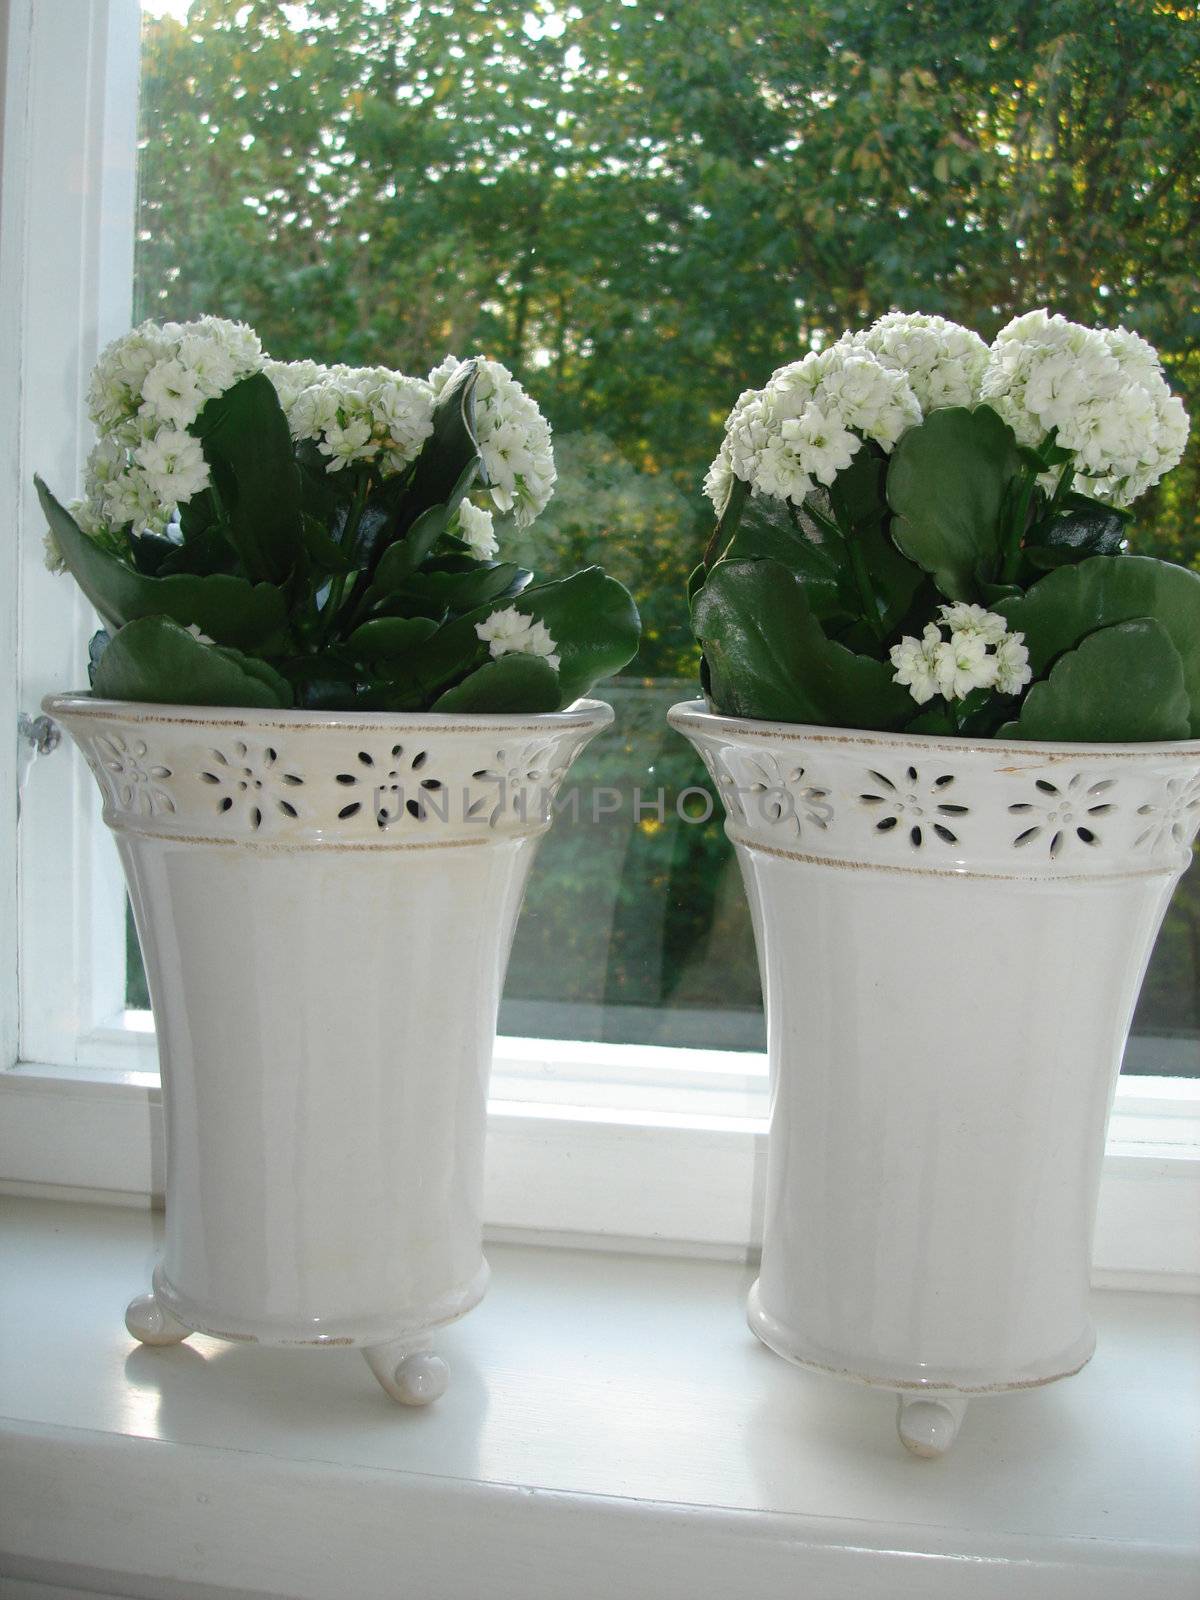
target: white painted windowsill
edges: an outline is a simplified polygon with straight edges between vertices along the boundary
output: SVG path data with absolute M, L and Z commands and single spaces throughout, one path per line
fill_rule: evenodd
M 0 1231 L 0 1576 L 4 1600 L 61 1600 L 88 1592 L 166 1600 L 264 1596 L 319 1600 L 726 1600 L 765 1592 L 834 1600 L 1125 1600 L 1134 1593 L 1191 1600 L 1200 1553 L 1194 1442 L 1200 1411 L 1199 1303 L 1190 1296 L 1097 1291 L 1098 1356 L 1076 1379 L 1019 1394 L 974 1400 L 953 1453 L 934 1463 L 907 1458 L 894 1437 L 892 1397 L 793 1369 L 755 1344 L 742 1317 L 751 1268 L 731 1263 L 493 1245 L 493 1288 L 478 1310 L 438 1338 L 454 1374 L 448 1395 L 427 1411 L 405 1411 L 386 1399 L 355 1351 L 261 1351 L 196 1337 L 179 1348 L 143 1350 L 124 1333 L 123 1303 L 149 1281 L 156 1221 L 144 1210 L 8 1198 Z

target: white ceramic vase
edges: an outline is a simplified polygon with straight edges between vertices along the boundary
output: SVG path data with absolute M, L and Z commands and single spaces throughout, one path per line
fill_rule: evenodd
M 96 777 L 123 862 L 147 971 L 158 1036 L 167 1134 L 165 1248 L 150 1291 L 130 1304 L 126 1324 L 143 1343 L 173 1343 L 191 1332 L 274 1345 L 360 1346 L 380 1383 L 395 1399 L 420 1405 L 444 1391 L 447 1367 L 431 1350 L 431 1331 L 472 1309 L 486 1289 L 481 1210 L 487 1089 L 500 992 L 528 870 L 566 768 L 613 712 L 594 700 L 548 716 L 476 716 L 266 712 L 118 703 L 74 696 L 48 699 L 44 709 L 71 732 Z
M 955 1440 L 968 1396 L 1042 1384 L 1078 1371 L 1095 1347 L 1088 1309 L 1090 1248 L 1108 1115 L 1126 1036 L 1154 938 L 1200 821 L 1200 742 L 1156 745 L 1007 745 L 750 721 L 713 715 L 699 702 L 674 707 L 670 721 L 697 746 L 722 796 L 753 914 L 767 1013 L 772 1089 L 762 1264 L 749 1304 L 750 1327 L 770 1348 L 797 1364 L 900 1392 L 899 1434 L 915 1454 L 938 1455 Z

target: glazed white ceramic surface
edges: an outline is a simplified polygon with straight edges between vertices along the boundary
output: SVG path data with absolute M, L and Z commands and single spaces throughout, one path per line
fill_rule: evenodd
M 1131 1017 L 1155 936 L 1200 820 L 1200 742 L 1112 747 L 983 743 L 726 719 L 695 702 L 673 708 L 670 721 L 696 745 L 723 799 L 753 915 L 767 1011 L 772 1094 L 762 1268 L 748 1306 L 752 1330 L 793 1362 L 910 1394 L 900 1429 L 910 1449 L 936 1455 L 954 1439 L 966 1395 L 1043 1383 L 1078 1370 L 1094 1349 L 1088 1310 L 1089 1256 L 1107 1118 Z
M 167 1133 L 165 1247 L 151 1293 L 130 1305 L 129 1328 L 144 1342 L 168 1343 L 192 1331 L 271 1344 L 361 1344 L 385 1389 L 417 1404 L 445 1386 L 445 1368 L 427 1353 L 429 1331 L 469 1310 L 485 1292 L 488 1271 L 481 1250 L 481 1200 L 487 1088 L 500 992 L 529 867 L 566 768 L 613 712 L 594 700 L 544 716 L 474 717 L 247 711 L 116 703 L 77 696 L 49 699 L 44 708 L 72 734 L 96 777 L 123 862 L 146 965 L 159 1042 Z

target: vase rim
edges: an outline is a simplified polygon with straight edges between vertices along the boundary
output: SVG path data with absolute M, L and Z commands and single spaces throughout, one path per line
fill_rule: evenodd
M 1006 740 L 848 728 L 836 726 L 769 721 L 727 715 L 713 711 L 704 698 L 677 703 L 668 710 L 668 722 L 680 733 L 691 729 L 709 735 L 724 735 L 768 741 L 777 740 L 854 747 L 926 750 L 951 754 L 993 756 L 1000 752 L 1028 758 L 1119 759 L 1125 760 L 1177 758 L 1195 760 L 1200 757 L 1200 739 L 1113 743 Z
M 598 730 L 614 721 L 614 712 L 608 702 L 582 697 L 560 711 L 536 713 L 464 713 L 304 710 L 293 708 L 225 707 L 101 699 L 83 690 L 44 696 L 41 709 L 50 716 L 62 719 L 70 717 L 123 720 L 152 725 L 274 728 L 295 730 L 325 728 L 359 731 L 405 729 L 412 732 L 465 734 L 473 732 L 508 731 L 540 732 L 573 728 Z

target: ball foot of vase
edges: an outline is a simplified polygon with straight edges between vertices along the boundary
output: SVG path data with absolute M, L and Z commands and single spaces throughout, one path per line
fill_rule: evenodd
M 761 1271 L 750 1297 L 749 1323 L 761 1341 L 792 1362 L 900 1394 L 900 1437 L 915 1454 L 939 1454 L 952 1445 L 969 1395 L 1024 1390 L 1072 1375 L 1091 1357 L 1090 1252 L 1109 1111 L 1129 1026 L 1151 947 L 1200 821 L 1200 741 L 1116 746 L 984 742 L 760 722 L 719 716 L 697 703 L 675 707 L 670 719 L 698 748 L 723 799 L 753 918 L 767 1015 L 771 1097 Z
M 137 1296 L 129 1302 L 125 1315 L 126 1328 L 133 1338 L 147 1346 L 167 1346 L 177 1344 L 186 1339 L 193 1330 L 177 1320 L 159 1301 L 152 1291 Z
M 433 1350 L 432 1341 L 426 1334 L 413 1334 L 363 1347 L 362 1354 L 370 1370 L 386 1393 L 400 1404 L 421 1408 L 440 1398 L 449 1386 L 449 1368 L 445 1360 Z M 153 1289 L 130 1300 L 125 1316 L 126 1327 L 132 1337 L 145 1346 L 160 1347 L 176 1345 L 198 1330 L 177 1319 Z M 324 1341 L 331 1345 L 340 1341 Z
M 935 1458 L 944 1454 L 956 1440 L 968 1403 L 965 1396 L 951 1392 L 902 1394 L 898 1397 L 897 1418 L 897 1431 L 901 1442 L 910 1453 L 921 1458 Z
M 444 1392 L 448 1373 L 429 1336 L 479 1303 L 487 1284 L 481 1224 L 487 1093 L 501 987 L 529 868 L 571 760 L 613 716 L 610 707 L 586 700 L 563 712 L 528 716 L 385 715 L 144 705 L 70 696 L 45 702 L 80 747 L 103 793 L 105 818 L 117 839 L 146 966 L 159 1046 L 166 1139 L 164 1248 L 151 1293 L 130 1304 L 127 1327 L 144 1344 L 176 1343 L 190 1332 L 257 1346 L 358 1347 L 386 1392 L 404 1404 L 424 1405 Z
M 387 1394 L 401 1404 L 417 1407 L 427 1405 L 441 1397 L 448 1385 L 449 1369 L 444 1359 L 435 1353 L 427 1340 L 414 1345 L 402 1339 L 365 1348 L 363 1354 L 369 1368 Z

